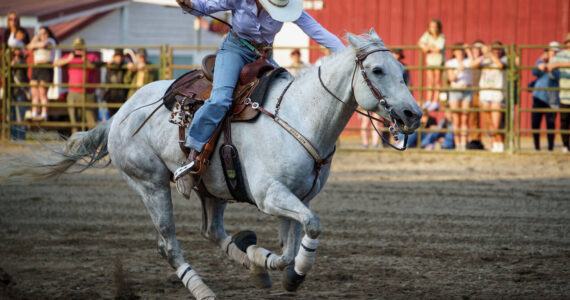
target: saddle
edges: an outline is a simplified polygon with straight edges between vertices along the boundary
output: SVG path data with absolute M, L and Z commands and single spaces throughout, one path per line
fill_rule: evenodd
M 232 106 L 198 157 L 196 170 L 190 173 L 196 176 L 204 175 L 221 132 L 224 131 L 224 145 L 220 150 L 220 154 L 228 188 L 236 200 L 253 203 L 246 195 L 237 154 L 237 150 L 231 143 L 231 122 L 254 122 L 259 115 L 259 111 L 246 104 L 246 100 L 263 104 L 266 92 L 272 80 L 287 71 L 282 68 L 277 69 L 267 60 L 264 52 L 258 60 L 244 66 L 240 73 L 239 80 L 234 92 Z M 184 146 L 186 131 L 195 113 L 205 102 L 210 97 L 215 64 L 216 55 L 208 55 L 202 61 L 201 69 L 189 71 L 173 82 L 163 97 L 165 107 L 171 111 L 170 122 L 179 126 L 179 144 L 182 151 L 188 156 L 190 151 Z M 209 194 L 203 185 L 198 187 L 202 193 Z

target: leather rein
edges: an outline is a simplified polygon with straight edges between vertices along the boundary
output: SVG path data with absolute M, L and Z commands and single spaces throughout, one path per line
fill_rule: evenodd
M 379 132 L 374 123 L 373 120 L 383 123 L 387 127 L 397 142 L 399 138 L 394 127 L 398 127 L 394 112 L 393 112 L 391 107 L 384 98 L 384 97 L 378 89 L 373 86 L 363 67 L 363 62 L 370 54 L 385 51 L 391 51 L 388 49 L 376 49 L 357 56 L 355 60 L 355 65 L 351 81 L 352 89 L 354 94 L 354 81 L 357 68 L 360 67 L 361 75 L 374 96 L 379 102 L 389 113 L 393 118 L 394 125 L 391 125 L 389 121 L 383 118 L 379 119 L 372 116 L 370 112 L 364 113 L 356 110 L 357 113 L 369 118 L 370 122 L 378 135 L 384 142 L 394 149 L 400 151 L 407 150 L 408 134 L 405 134 L 404 143 L 402 147 L 398 147 L 394 145 Z M 345 105 L 347 104 L 343 101 L 330 90 L 327 88 L 322 79 L 321 72 L 321 66 L 318 67 L 318 75 L 320 83 L 324 89 L 338 101 Z

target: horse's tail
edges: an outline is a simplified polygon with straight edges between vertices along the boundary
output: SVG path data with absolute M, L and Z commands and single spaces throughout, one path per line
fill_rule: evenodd
M 75 172 L 81 172 L 90 167 L 108 155 L 107 145 L 109 133 L 113 118 L 100 124 L 94 128 L 88 131 L 74 133 L 66 142 L 62 151 L 52 151 L 52 155 L 47 159 L 37 160 L 33 162 L 26 162 L 22 159 L 18 160 L 12 160 L 6 163 L 4 170 L 8 174 L 0 174 L 0 182 L 5 181 L 39 181 L 58 176 L 63 174 L 78 162 L 82 161 L 86 162 Z

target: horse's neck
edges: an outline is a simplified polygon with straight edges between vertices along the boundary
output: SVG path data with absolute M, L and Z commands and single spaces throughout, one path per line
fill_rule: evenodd
M 321 77 L 325 85 L 329 90 L 343 101 L 343 104 L 327 92 L 320 82 L 318 75 L 318 68 L 313 68 L 301 75 L 291 87 L 292 93 L 286 97 L 282 111 L 282 116 L 285 121 L 292 119 L 292 125 L 304 135 L 317 148 L 321 155 L 328 155 L 332 150 L 338 138 L 348 122 L 354 111 L 356 101 L 353 99 L 351 81 L 354 68 L 354 50 L 347 48 L 324 62 L 321 68 Z

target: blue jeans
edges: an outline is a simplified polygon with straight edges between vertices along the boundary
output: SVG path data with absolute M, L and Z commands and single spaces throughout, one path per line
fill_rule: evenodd
M 185 146 L 201 152 L 204 146 L 210 138 L 217 127 L 228 111 L 232 103 L 233 92 L 239 78 L 239 74 L 242 68 L 247 64 L 256 61 L 260 56 L 248 48 L 236 37 L 230 31 L 222 43 L 216 58 L 212 92 L 209 99 L 203 105 L 195 114 L 191 124 L 185 144 Z
M 26 140 L 26 135 L 27 127 L 22 125 L 11 125 L 10 130 L 11 140 Z M 25 115 L 26 107 L 22 106 L 12 106 L 11 109 L 12 118 L 11 121 L 14 122 L 23 122 Z M 25 94 L 21 92 L 21 94 L 13 98 L 13 102 L 15 103 L 28 102 Z
M 432 145 L 441 138 L 445 138 L 441 145 L 442 150 L 443 149 L 453 149 L 455 148 L 454 141 L 454 133 L 452 132 L 432 132 L 425 135 L 425 138 L 422 139 L 422 143 L 421 143 L 424 148 L 429 145 Z M 453 130 L 453 126 L 449 125 L 448 129 Z

